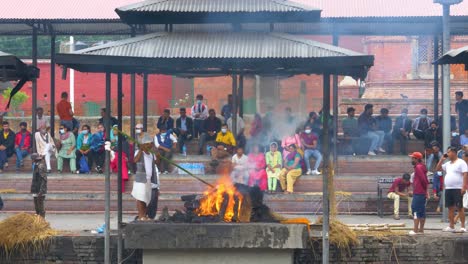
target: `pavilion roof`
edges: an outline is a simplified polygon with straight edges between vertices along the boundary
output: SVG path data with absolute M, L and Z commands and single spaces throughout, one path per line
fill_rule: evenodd
M 156 33 L 118 41 L 99 46 L 64 54 L 57 54 L 57 63 L 80 71 L 91 72 L 153 73 L 172 74 L 181 74 L 197 76 L 202 75 L 226 75 L 232 73 L 286 75 L 324 73 L 357 76 L 365 76 L 369 68 L 373 65 L 374 57 L 334 46 L 286 34 L 274 33 L 227 32 L 221 33 L 195 33 Z
M 437 60 L 434 62 L 437 64 L 465 64 L 465 70 L 467 70 L 468 72 L 468 46 L 464 46 L 464 47 L 453 49 L 449 51 L 443 55 Z
M 15 56 L 11 54 L 0 51 L 0 81 L 4 82 L 7 81 L 12 81 L 19 80 L 25 77 L 28 79 L 33 79 L 39 77 L 39 69 L 36 67 L 28 65 L 23 62 Z

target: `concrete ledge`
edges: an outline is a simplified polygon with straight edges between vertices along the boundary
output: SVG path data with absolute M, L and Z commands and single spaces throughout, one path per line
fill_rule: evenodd
M 130 223 L 124 228 L 125 242 L 125 247 L 129 249 L 226 249 L 234 248 L 254 249 L 302 249 L 307 247 L 308 233 L 305 225 L 289 225 L 273 223 L 254 223 L 232 224 L 225 223 L 207 224 L 162 223 Z

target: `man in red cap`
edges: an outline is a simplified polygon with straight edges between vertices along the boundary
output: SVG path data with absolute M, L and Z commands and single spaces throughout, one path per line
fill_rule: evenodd
M 412 235 L 420 234 L 424 233 L 424 227 L 426 216 L 426 200 L 429 196 L 428 192 L 428 188 L 429 182 L 427 178 L 427 170 L 426 166 L 422 163 L 423 155 L 419 152 L 414 152 L 408 156 L 412 157 L 412 164 L 414 167 L 413 190 L 412 210 L 413 214 L 414 224 L 414 230 L 409 232 L 409 234 Z

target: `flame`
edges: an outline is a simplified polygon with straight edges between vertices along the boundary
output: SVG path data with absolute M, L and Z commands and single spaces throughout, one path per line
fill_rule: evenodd
M 197 210 L 198 216 L 219 216 L 224 213 L 222 221 L 229 222 L 235 221 L 238 222 L 245 222 L 249 221 L 243 212 L 247 210 L 244 205 L 244 197 L 235 187 L 229 176 L 222 176 L 217 183 L 216 188 L 205 191 L 204 196 L 200 201 L 200 205 Z M 249 218 L 250 216 L 250 210 L 249 212 Z

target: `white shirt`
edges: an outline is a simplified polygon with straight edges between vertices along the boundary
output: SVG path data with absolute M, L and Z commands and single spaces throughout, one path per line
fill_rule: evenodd
M 232 158 L 232 164 L 234 165 L 234 169 L 247 169 L 248 165 L 248 157 L 244 154 L 239 158 L 237 154 L 235 154 Z
M 468 167 L 467 163 L 463 160 L 461 159 L 457 159 L 454 163 L 448 162 L 442 165 L 443 170 L 446 172 L 445 181 L 445 188 L 448 189 L 462 189 L 463 185 L 463 173 L 464 173 L 468 172 Z
M 158 141 L 157 134 L 154 138 L 154 143 L 156 148 L 158 148 L 160 145 Z M 173 144 L 176 143 L 177 143 L 177 139 L 171 132 L 170 137 L 171 141 L 172 139 Z M 165 138 L 161 137 L 161 140 L 164 141 L 164 139 Z
M 243 119 L 238 115 L 237 114 L 237 118 L 236 125 L 237 123 L 236 129 L 237 127 L 237 132 L 239 132 L 245 128 L 245 124 Z M 232 124 L 232 117 L 228 119 L 226 123 L 228 126 L 229 130 L 233 131 Z

